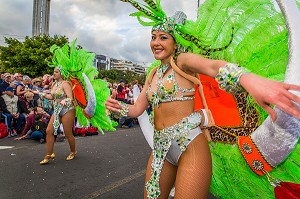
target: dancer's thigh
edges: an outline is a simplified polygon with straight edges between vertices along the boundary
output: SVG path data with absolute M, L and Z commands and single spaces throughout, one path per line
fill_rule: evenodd
M 73 136 L 72 131 L 74 123 L 75 115 L 75 109 L 72 109 L 70 110 L 61 117 L 63 119 L 61 119 L 66 137 Z
M 46 134 L 49 135 L 53 135 L 54 129 L 53 125 L 54 119 L 54 114 L 53 114 L 50 119 L 48 123 L 47 129 L 46 130 Z
M 176 175 L 177 167 L 173 165 L 166 160 L 165 159 L 164 163 L 160 177 L 160 185 L 159 183 L 161 193 L 158 199 L 168 199 L 169 195 L 170 192 L 174 184 L 175 179 Z M 153 158 L 152 153 L 151 154 L 148 163 L 146 171 L 145 185 L 151 176 L 151 166 Z M 144 199 L 147 199 L 147 193 L 144 185 Z
M 212 162 L 209 147 L 206 139 L 204 135 L 200 134 L 189 144 L 186 151 L 182 153 L 181 158 L 180 156 L 177 172 L 175 186 L 175 199 L 202 199 L 207 198 L 208 193 L 211 181 L 212 171 Z

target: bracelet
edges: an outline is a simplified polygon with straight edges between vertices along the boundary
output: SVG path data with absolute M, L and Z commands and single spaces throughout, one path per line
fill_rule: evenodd
M 127 104 L 123 102 L 119 102 L 119 103 L 122 107 L 122 110 L 121 108 L 119 112 L 121 116 L 126 117 L 128 116 L 129 108 L 128 104 Z
M 39 97 L 44 98 L 46 95 L 46 93 L 42 92 L 40 92 L 38 93 Z
M 224 67 L 220 67 L 219 70 L 218 74 L 216 75 L 215 80 L 218 82 L 219 86 L 220 89 L 224 90 L 229 93 L 234 94 L 245 91 L 244 90 L 239 81 L 241 76 L 246 73 L 249 73 L 245 68 L 237 66 L 237 65 L 231 63 L 227 63 Z

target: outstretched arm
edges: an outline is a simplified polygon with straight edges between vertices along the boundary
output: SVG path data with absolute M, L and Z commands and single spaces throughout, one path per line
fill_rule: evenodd
M 135 105 L 125 105 L 128 106 L 128 116 L 131 117 L 137 117 L 141 115 L 146 109 L 149 105 L 149 104 L 146 97 L 146 89 L 148 88 L 148 84 L 147 82 L 137 100 L 134 104 Z M 120 112 L 120 111 L 123 107 L 118 103 L 120 102 L 110 97 L 106 102 L 106 106 L 107 110 L 110 110 L 114 112 Z
M 295 104 L 296 103 L 300 104 L 300 97 L 299 97 L 288 90 L 295 90 L 300 91 L 300 86 L 275 81 L 267 79 L 251 73 L 246 73 L 241 76 L 239 80 L 242 87 L 255 99 L 258 104 L 268 112 L 274 122 L 277 117 L 275 112 L 270 106 L 274 105 L 295 117 L 300 118 L 300 111 Z M 221 60 L 215 60 L 204 58 L 198 55 L 190 53 L 183 53 L 178 56 L 177 61 L 177 65 L 182 69 L 194 73 L 198 73 L 206 75 L 211 77 L 215 77 L 219 72 L 219 68 L 225 66 L 228 62 Z

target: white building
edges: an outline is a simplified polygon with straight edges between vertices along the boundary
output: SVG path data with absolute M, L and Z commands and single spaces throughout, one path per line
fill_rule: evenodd
M 120 60 L 108 57 L 109 56 L 101 55 L 96 55 L 94 61 L 94 65 L 99 71 L 102 70 L 107 70 L 114 69 L 122 71 L 131 71 L 138 74 L 145 74 L 146 72 L 146 66 L 144 63 L 143 65 L 135 64 L 133 62 L 125 60 Z

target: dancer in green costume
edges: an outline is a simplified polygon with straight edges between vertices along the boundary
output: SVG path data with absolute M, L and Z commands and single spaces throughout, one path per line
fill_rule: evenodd
M 260 177 L 249 169 L 243 157 L 248 158 L 247 154 L 261 150 L 262 155 L 257 153 L 261 159 L 255 160 L 249 166 L 258 173 L 265 173 L 273 186 L 281 187 L 281 182 L 271 177 L 269 171 L 274 178 L 279 176 L 283 180 L 298 182 L 299 176 L 299 156 L 294 154 L 299 150 L 296 145 L 299 137 L 299 106 L 293 102 L 299 103 L 299 97 L 287 91 L 292 89 L 299 90 L 299 86 L 286 84 L 265 79 L 247 72 L 250 71 L 261 76 L 279 80 L 283 78 L 288 55 L 287 46 L 287 34 L 282 14 L 276 11 L 271 1 L 240 1 L 234 0 L 224 1 L 208 0 L 200 7 L 199 17 L 196 22 L 186 20 L 185 15 L 179 11 L 172 17 L 167 17 L 160 6 L 160 1 L 144 0 L 147 5 L 142 4 L 132 0 L 121 0 L 130 3 L 139 10 L 130 16 L 136 16 L 142 25 L 153 26 L 150 45 L 155 58 L 161 61 L 150 73 L 144 89 L 134 106 L 120 105 L 115 100 L 109 99 L 106 104 L 108 109 L 133 117 L 140 115 L 149 104 L 154 105 L 154 122 L 153 149 L 147 169 L 146 178 L 145 198 L 167 198 L 176 176 L 175 188 L 175 198 L 205 198 L 209 188 L 211 173 L 211 166 L 205 139 L 198 126 L 209 126 L 209 111 L 196 112 L 191 109 L 193 100 L 190 94 L 194 92 L 192 85 L 186 82 L 197 82 L 193 76 L 198 72 L 215 78 L 221 88 L 238 96 L 243 90 L 240 86 L 244 87 L 254 98 L 248 97 L 247 102 L 249 109 L 253 110 L 253 106 L 258 108 L 260 120 L 265 122 L 255 131 L 256 126 L 241 126 L 237 129 L 214 125 L 208 128 L 212 134 L 219 133 L 220 140 L 214 138 L 215 142 L 222 141 L 222 143 L 210 143 L 213 168 L 211 190 L 214 194 L 222 198 L 274 198 L 273 189 L 266 177 Z M 259 135 L 266 129 L 266 133 L 270 132 L 267 126 L 284 129 L 277 135 L 288 135 L 279 139 L 282 141 L 287 140 L 291 146 L 289 150 L 277 151 L 274 135 L 267 140 L 259 139 Z M 254 100 L 270 114 L 272 121 L 277 121 L 272 126 L 270 117 L 265 121 L 266 113 L 256 105 Z M 263 148 L 262 141 L 271 142 L 272 150 Z M 295 150 L 283 164 L 279 165 L 295 146 Z M 251 143 L 243 143 L 243 137 L 254 139 Z M 228 63 L 228 61 L 236 63 L 247 68 L 247 69 Z M 248 109 L 241 107 L 245 112 L 241 116 L 246 115 Z M 274 109 L 270 108 L 270 104 L 278 106 Z M 249 121 L 244 121 L 244 125 L 249 125 Z M 281 123 L 292 124 L 286 127 Z M 285 115 L 280 109 L 289 113 Z M 260 144 L 254 149 L 255 143 Z M 255 135 L 250 137 L 253 130 Z M 210 59 L 219 59 L 216 62 Z M 239 142 L 239 146 L 233 143 Z M 289 110 L 288 106 L 294 107 Z M 257 125 L 259 120 L 255 120 Z
M 51 47 L 50 51 L 55 55 L 50 66 L 55 67 L 54 71 L 54 75 L 57 79 L 55 83 L 52 86 L 51 93 L 40 93 L 40 97 L 44 97 L 54 100 L 54 112 L 47 129 L 47 154 L 40 164 L 47 164 L 52 157 L 52 159 L 56 156 L 53 152 L 54 138 L 60 125 L 60 120 L 62 120 L 66 132 L 66 135 L 69 141 L 71 152 L 67 159 L 68 160 L 72 160 L 75 156 L 77 152 L 75 148 L 75 141 L 72 132 L 72 126 L 74 122 L 75 110 L 76 108 L 76 117 L 80 125 L 84 126 L 88 126 L 88 121 L 95 127 L 103 133 L 103 130 L 116 130 L 112 127 L 115 125 L 106 114 L 105 102 L 110 94 L 107 83 L 100 79 L 96 79 L 98 74 L 97 69 L 93 66 L 94 54 L 88 52 L 82 49 L 77 49 L 76 40 L 70 44 L 66 44 L 61 48 L 55 45 Z

